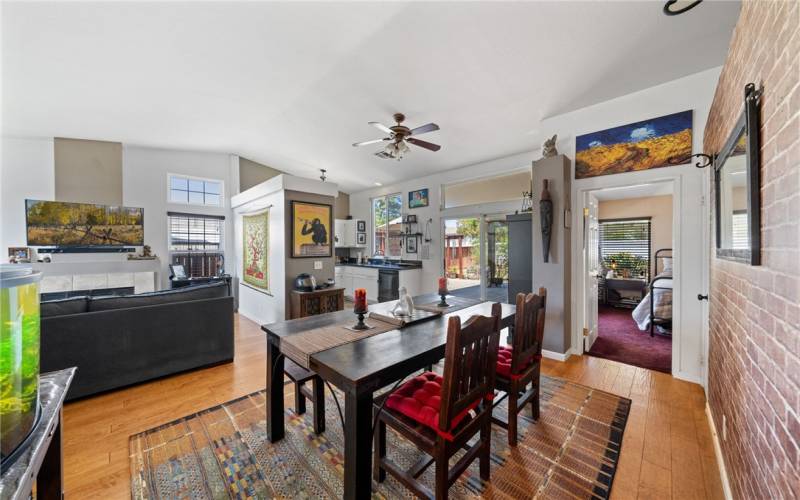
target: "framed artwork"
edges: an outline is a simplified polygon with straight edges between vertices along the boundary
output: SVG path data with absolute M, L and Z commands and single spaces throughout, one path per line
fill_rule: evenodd
M 269 209 L 255 214 L 243 215 L 243 278 L 245 282 L 255 287 L 268 291 L 269 285 L 268 255 L 269 251 Z
M 360 245 L 366 245 L 366 233 L 360 232 L 358 233 L 357 234 L 357 244 Z
M 9 247 L 8 250 L 9 263 L 30 263 L 32 259 L 32 251 L 30 247 Z
M 410 191 L 408 195 L 408 205 L 410 209 L 423 207 L 427 207 L 429 204 L 429 192 L 428 188 L 418 190 L 414 191 Z
M 366 231 L 366 221 L 362 220 L 358 220 L 357 223 L 357 232 L 365 233 Z
M 692 111 L 688 110 L 648 120 L 633 123 L 583 135 L 576 137 L 576 159 L 575 178 L 579 179 L 670 166 L 687 163 L 692 153 Z
M 328 257 L 332 256 L 332 243 L 333 209 L 332 205 L 295 201 L 291 201 L 291 225 L 292 247 L 291 258 Z
M 415 236 L 407 236 L 406 239 L 406 253 L 412 253 L 416 254 L 418 250 L 417 249 L 417 237 Z

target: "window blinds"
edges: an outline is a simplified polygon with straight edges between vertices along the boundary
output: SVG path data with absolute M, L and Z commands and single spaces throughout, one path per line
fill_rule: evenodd
M 651 222 L 649 218 L 640 218 L 636 219 L 612 220 L 601 220 L 599 227 L 599 251 L 601 263 L 604 269 L 614 269 L 618 275 L 624 275 L 626 270 L 630 277 L 645 277 L 649 279 L 650 269 L 651 241 Z
M 170 212 L 168 216 L 169 222 L 169 248 L 172 264 L 182 264 L 190 277 L 198 277 L 217 276 L 223 271 L 224 259 L 224 250 L 222 241 L 224 217 L 185 214 Z

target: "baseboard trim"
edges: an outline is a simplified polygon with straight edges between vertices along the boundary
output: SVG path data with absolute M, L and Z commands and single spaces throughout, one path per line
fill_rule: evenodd
M 710 428 L 720 475 L 723 489 L 724 496 L 726 500 L 733 500 L 733 497 L 725 464 L 723 457 L 718 435 L 710 407 L 706 401 L 705 410 Z
M 542 352 L 542 356 L 546 358 L 555 360 L 563 362 L 567 360 L 571 355 L 571 350 L 569 350 L 565 353 L 560 353 L 543 349 Z

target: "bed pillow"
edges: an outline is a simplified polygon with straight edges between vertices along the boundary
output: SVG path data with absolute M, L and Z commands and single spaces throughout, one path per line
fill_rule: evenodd
M 662 257 L 662 265 L 663 267 L 662 272 L 665 273 L 669 273 L 671 274 L 673 270 L 673 261 L 672 257 Z

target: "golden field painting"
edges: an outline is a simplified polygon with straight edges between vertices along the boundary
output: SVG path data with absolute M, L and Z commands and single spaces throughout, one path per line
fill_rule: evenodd
M 692 154 L 692 111 L 690 110 L 580 136 L 576 137 L 576 179 L 650 169 L 680 164 Z
M 143 208 L 138 208 L 81 203 L 30 200 L 26 200 L 27 245 L 34 246 L 143 246 Z

